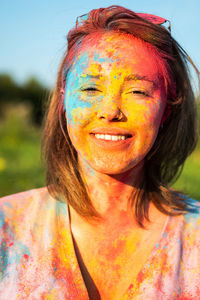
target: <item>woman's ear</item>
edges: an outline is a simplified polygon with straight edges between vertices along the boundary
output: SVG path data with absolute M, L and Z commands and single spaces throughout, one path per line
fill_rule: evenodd
M 60 90 L 61 95 L 64 95 L 65 94 L 65 90 L 66 89 L 62 88 Z
M 61 97 L 60 102 L 61 103 L 59 108 L 59 112 L 60 116 L 64 111 L 65 113 L 64 99 L 65 94 L 65 90 L 66 89 L 62 88 L 60 90 L 60 99 Z
M 168 105 L 167 104 L 163 115 L 161 121 L 160 126 L 162 126 L 166 121 L 171 113 L 171 107 Z

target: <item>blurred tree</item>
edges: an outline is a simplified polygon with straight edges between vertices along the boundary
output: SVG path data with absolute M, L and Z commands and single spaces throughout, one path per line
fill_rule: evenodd
M 32 106 L 32 116 L 34 123 L 38 124 L 39 126 L 42 122 L 42 118 L 43 119 L 46 101 L 48 97 L 49 93 L 49 90 L 42 85 L 36 78 L 32 77 L 30 77 L 25 83 L 22 87 L 22 91 L 23 99 L 30 102 Z
M 27 80 L 23 85 L 18 85 L 9 74 L 0 74 L 0 117 L 4 115 L 4 110 L 6 105 L 10 103 L 30 103 L 32 108 L 32 113 L 31 117 L 36 125 L 41 125 L 44 113 L 46 103 L 49 93 L 49 89 L 43 86 L 36 78 L 32 77 Z
M 0 74 L 0 101 L 1 103 L 6 101 L 10 101 L 11 99 L 15 101 L 15 100 L 21 96 L 20 93 L 21 95 L 20 86 L 19 88 L 13 79 L 9 74 Z

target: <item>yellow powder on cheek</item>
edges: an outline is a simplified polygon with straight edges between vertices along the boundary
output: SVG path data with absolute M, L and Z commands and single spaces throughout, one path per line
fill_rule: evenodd
M 75 125 L 73 126 L 81 125 L 82 121 L 83 122 L 82 118 L 83 120 L 83 114 L 82 116 L 81 108 L 76 108 L 74 110 L 73 108 L 71 115 L 72 115 L 73 123 L 72 121 L 72 126 Z
M 75 127 L 79 126 L 81 127 L 87 124 L 91 121 L 91 118 L 94 113 L 94 112 L 93 108 L 88 108 L 78 107 L 73 109 L 71 114 L 72 118 L 72 123 L 71 125 Z
M 134 101 L 134 99 L 131 103 L 131 99 L 129 99 L 127 104 L 127 101 L 123 101 L 122 111 L 124 112 L 127 117 L 129 122 L 131 125 L 132 126 L 145 126 L 147 123 L 148 125 L 148 120 L 151 114 L 151 113 L 148 106 L 144 104 L 139 104 Z M 138 100 L 138 102 L 140 101 L 142 100 Z

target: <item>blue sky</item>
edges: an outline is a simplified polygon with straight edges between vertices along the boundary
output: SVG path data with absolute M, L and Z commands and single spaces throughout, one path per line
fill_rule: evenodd
M 12 74 L 16 81 L 23 82 L 31 76 L 35 76 L 46 85 L 53 86 L 55 85 L 57 70 L 66 46 L 66 36 L 69 29 L 75 25 L 76 17 L 85 13 L 94 8 L 104 7 L 115 4 L 124 6 L 138 12 L 152 13 L 170 20 L 172 27 L 172 34 L 189 54 L 200 69 L 200 26 L 199 22 L 200 8 L 200 0 L 167 0 L 163 1 L 159 0 L 118 0 L 113 1 L 107 0 L 102 1 L 98 0 L 64 0 L 5 0 L 0 2 L 0 73 L 5 72 Z

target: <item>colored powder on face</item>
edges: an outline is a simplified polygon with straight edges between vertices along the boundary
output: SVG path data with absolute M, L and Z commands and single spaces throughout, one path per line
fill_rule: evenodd
M 79 59 L 77 63 L 75 60 L 75 62 L 72 69 L 68 72 L 67 76 L 66 85 L 66 91 L 64 99 L 64 107 L 66 112 L 67 110 L 67 116 L 69 124 L 74 122 L 73 113 L 75 113 L 77 109 L 82 109 L 91 107 L 91 105 L 89 102 L 81 100 L 77 93 L 80 89 L 81 79 L 80 74 L 82 74 L 86 64 L 88 60 L 88 56 L 87 53 L 83 53 L 83 54 Z M 76 79 L 79 78 L 79 80 Z
M 99 164 L 100 167 L 106 164 L 108 169 L 114 169 L 120 161 L 124 165 L 124 169 L 133 166 L 143 159 L 154 143 L 160 124 L 161 119 L 165 106 L 166 98 L 163 80 L 159 66 L 160 66 L 159 58 L 155 54 L 153 49 L 140 40 L 132 37 L 128 39 L 126 35 L 120 35 L 116 34 L 107 34 L 99 36 L 97 45 L 97 37 L 86 38 L 78 51 L 73 64 L 67 75 L 65 96 L 64 103 L 66 114 L 68 133 L 73 144 L 78 153 L 88 161 L 93 161 L 95 165 Z M 90 128 L 97 126 L 103 126 L 103 124 L 109 127 L 114 126 L 123 127 L 128 130 L 136 137 L 133 141 L 134 145 L 127 147 L 126 151 L 113 151 L 115 155 L 112 155 L 112 148 L 109 153 L 93 144 L 89 138 Z M 126 122 L 122 123 L 113 124 L 109 119 L 112 114 L 116 113 L 119 107 L 126 118 Z M 111 48 L 116 51 L 110 52 Z M 111 42 L 106 41 L 110 38 Z

